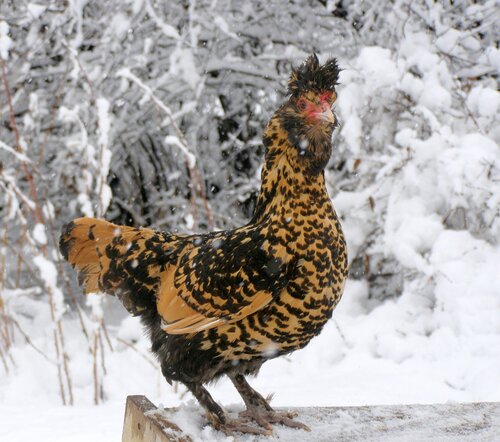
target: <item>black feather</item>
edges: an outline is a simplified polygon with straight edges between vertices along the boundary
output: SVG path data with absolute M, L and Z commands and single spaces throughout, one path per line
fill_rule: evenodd
M 316 54 L 312 54 L 307 60 L 298 67 L 293 69 L 288 84 L 288 93 L 293 96 L 309 91 L 319 92 L 330 91 L 334 91 L 337 84 L 340 70 L 336 58 L 330 58 L 321 66 Z

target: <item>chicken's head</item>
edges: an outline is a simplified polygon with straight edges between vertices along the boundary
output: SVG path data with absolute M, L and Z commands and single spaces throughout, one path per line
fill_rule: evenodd
M 335 87 L 338 83 L 339 70 L 336 59 L 330 58 L 324 64 L 320 64 L 317 56 L 313 53 L 303 64 L 293 69 L 288 84 L 288 90 L 289 98 L 277 113 L 281 127 L 287 134 L 288 139 L 296 150 L 297 162 L 306 163 L 306 171 L 310 174 L 317 174 L 326 166 L 331 154 L 331 139 L 333 131 L 337 124 L 337 120 L 333 111 L 332 107 L 337 97 Z
M 293 69 L 288 84 L 288 92 L 290 96 L 289 104 L 292 109 L 294 108 L 296 115 L 301 117 L 308 124 L 313 125 L 317 124 L 336 125 L 336 120 L 331 108 L 336 99 L 336 94 L 335 87 L 338 83 L 339 70 L 336 59 L 331 58 L 321 65 L 315 53 L 302 64 L 298 67 Z

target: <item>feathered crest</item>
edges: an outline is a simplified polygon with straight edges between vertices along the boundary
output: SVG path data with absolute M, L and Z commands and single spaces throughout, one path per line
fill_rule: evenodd
M 288 84 L 288 93 L 295 96 L 306 91 L 314 91 L 318 92 L 329 91 L 334 91 L 335 87 L 338 83 L 338 78 L 340 70 L 336 58 L 330 58 L 321 66 L 317 56 L 314 52 L 307 60 L 298 67 L 293 69 Z

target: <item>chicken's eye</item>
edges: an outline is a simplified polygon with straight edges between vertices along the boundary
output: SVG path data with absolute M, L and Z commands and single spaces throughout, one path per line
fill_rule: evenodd
M 307 104 L 305 100 L 304 99 L 300 99 L 297 104 L 298 108 L 302 110 L 305 110 L 307 108 Z

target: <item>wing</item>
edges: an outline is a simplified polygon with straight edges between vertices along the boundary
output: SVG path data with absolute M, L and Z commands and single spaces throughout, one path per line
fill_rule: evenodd
M 235 322 L 265 307 L 280 293 L 292 276 L 295 266 L 284 250 L 277 250 L 256 228 L 243 228 L 235 231 L 198 238 L 199 244 L 187 250 L 180 256 L 175 268 L 162 274 L 157 309 L 163 320 L 162 329 L 170 334 L 179 334 L 192 333 L 215 327 L 220 324 Z
M 285 250 L 272 243 L 255 227 L 246 227 L 232 231 L 193 236 L 174 236 L 149 229 L 120 226 L 101 220 L 90 218 L 80 218 L 67 225 L 60 238 L 60 248 L 63 255 L 78 271 L 79 281 L 84 287 L 86 293 L 102 291 L 117 296 L 128 311 L 136 315 L 147 309 L 156 309 L 162 319 L 162 327 L 168 334 L 188 334 L 215 327 L 220 324 L 237 321 L 265 307 L 278 295 L 292 277 L 295 265 Z

